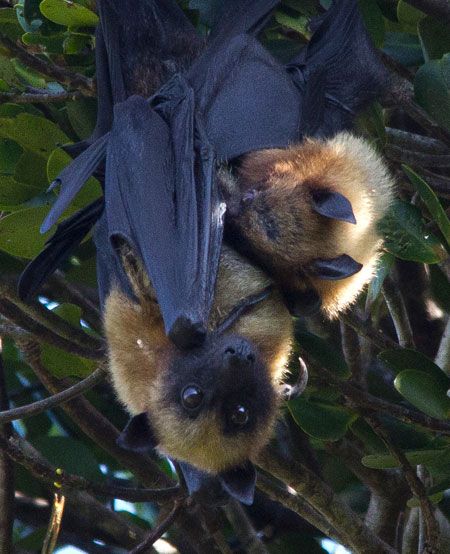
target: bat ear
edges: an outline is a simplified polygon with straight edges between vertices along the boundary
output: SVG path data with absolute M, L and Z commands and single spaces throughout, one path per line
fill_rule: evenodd
M 316 313 L 320 310 L 322 302 L 320 297 L 316 290 L 309 288 L 303 291 L 283 291 L 284 301 L 291 315 L 295 317 L 302 317 L 314 315 Z
M 219 479 L 223 487 L 232 497 L 246 505 L 250 505 L 253 503 L 256 483 L 256 471 L 254 466 L 249 460 L 244 465 L 238 466 L 220 474 Z
M 117 444 L 124 449 L 140 453 L 147 453 L 155 448 L 158 442 L 150 424 L 147 413 L 145 412 L 131 418 L 122 432 L 117 439 Z
M 182 472 L 189 494 L 192 495 L 198 492 L 205 485 L 211 480 L 211 476 L 205 472 L 202 471 L 185 462 L 177 462 Z
M 351 257 L 345 254 L 343 254 L 337 257 L 328 259 L 317 259 L 310 263 L 308 267 L 308 273 L 309 273 L 320 279 L 329 280 L 337 280 L 344 279 L 353 275 L 361 270 L 363 266 Z
M 184 462 L 178 462 L 178 466 L 179 466 L 183 475 L 188 491 L 190 495 L 196 495 L 196 499 L 200 501 L 203 504 L 209 506 L 217 507 L 226 505 L 229 501 L 229 497 L 226 491 L 224 491 L 222 484 L 216 477 L 200 470 Z
M 345 196 L 337 192 L 331 191 L 314 191 L 312 194 L 312 205 L 315 212 L 325 217 L 334 219 L 354 224 L 356 224 L 356 219 L 354 215 L 351 203 Z

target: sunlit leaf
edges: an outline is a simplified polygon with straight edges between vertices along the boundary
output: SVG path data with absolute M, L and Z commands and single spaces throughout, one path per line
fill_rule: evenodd
M 60 25 L 79 27 L 95 27 L 98 22 L 98 16 L 93 12 L 85 7 L 78 4 L 72 1 L 66 0 L 43 0 L 40 5 L 40 10 L 45 17 L 51 21 Z
M 442 386 L 440 380 L 422 371 L 408 369 L 398 374 L 394 381 L 394 385 L 398 392 L 417 408 L 428 415 L 440 419 L 450 419 L 450 399 L 447 395 L 447 388 Z

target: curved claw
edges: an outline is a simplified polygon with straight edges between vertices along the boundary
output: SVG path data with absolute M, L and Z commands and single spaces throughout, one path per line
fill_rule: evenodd
M 309 376 L 307 367 L 303 359 L 300 356 L 299 359 L 300 366 L 297 381 L 294 385 L 283 384 L 280 393 L 284 401 L 288 401 L 292 400 L 298 397 L 303 393 L 306 388 L 308 381 Z

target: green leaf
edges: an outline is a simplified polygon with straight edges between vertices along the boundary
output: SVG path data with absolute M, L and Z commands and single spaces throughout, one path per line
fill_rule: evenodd
M 12 59 L 11 62 L 13 64 L 15 71 L 26 85 L 29 85 L 36 88 L 42 89 L 46 89 L 46 81 L 41 75 L 41 74 L 34 71 L 27 66 L 26 66 L 16 59 Z
M 395 387 L 401 395 L 417 408 L 428 415 L 440 419 L 450 419 L 450 399 L 447 395 L 447 391 L 438 379 L 422 371 L 408 369 L 398 374 L 394 382 Z
M 46 344 L 42 344 L 42 360 L 46 368 L 55 376 L 59 378 L 70 377 L 77 377 L 84 378 L 92 373 L 96 366 L 95 362 L 75 355 L 58 348 Z
M 68 211 L 72 211 L 77 208 L 82 208 L 99 197 L 102 193 L 101 186 L 97 179 L 91 177 L 86 182 L 82 189 L 76 196 L 70 206 Z M 48 181 L 51 182 L 56 179 L 64 168 L 72 162 L 72 157 L 63 150 L 58 148 L 53 151 L 48 159 L 47 168 Z
M 70 32 L 63 42 L 63 50 L 65 54 L 71 55 L 80 53 L 85 47 L 92 44 L 92 36 L 84 33 L 76 33 Z
M 374 453 L 383 453 L 387 452 L 386 444 L 381 440 L 378 436 L 363 418 L 359 417 L 355 421 L 351 423 L 350 428 L 351 432 L 363 443 L 366 449 Z
M 15 142 L 10 140 L 4 139 L 0 139 L 0 173 L 3 175 L 14 175 L 15 167 L 19 159 L 22 154 L 22 148 Z
M 430 288 L 433 299 L 442 310 L 448 314 L 450 314 L 450 282 L 446 274 L 440 269 L 438 265 L 433 265 L 429 267 L 430 275 Z
M 48 36 L 40 33 L 25 33 L 22 37 L 22 41 L 27 45 L 39 45 L 44 46 L 47 52 L 51 53 L 62 54 L 64 50 L 63 49 L 63 42 L 66 36 L 62 33 L 53 34 Z
M 374 44 L 379 48 L 383 45 L 385 30 L 383 15 L 376 1 L 377 0 L 358 0 L 360 11 L 366 27 L 371 37 Z
M 48 186 L 48 182 L 46 168 L 46 160 L 42 157 L 28 150 L 25 150 L 19 160 L 16 166 L 14 176 L 16 180 L 30 186 L 33 186 L 36 190 L 41 191 L 46 190 Z
M 344 436 L 349 426 L 358 416 L 345 408 L 337 406 L 333 406 L 307 400 L 303 397 L 299 397 L 294 400 L 288 402 L 288 407 L 295 421 L 304 432 L 317 439 L 334 441 L 338 440 Z
M 386 32 L 384 42 L 383 51 L 390 56 L 403 65 L 408 66 L 416 66 L 424 63 L 424 59 L 421 45 L 419 39 L 415 36 L 408 33 L 394 32 Z
M 7 211 L 9 207 L 19 206 L 21 204 L 27 201 L 36 195 L 39 191 L 39 190 L 28 185 L 17 182 L 12 176 L 0 175 L 0 209 Z M 0 219 L 0 229 L 2 223 L 3 219 Z
M 383 469 L 400 467 L 400 463 L 398 462 L 397 458 L 390 454 L 383 455 L 381 454 L 371 454 L 363 457 L 361 461 L 364 466 L 374 469 Z M 443 456 L 446 452 L 446 450 L 439 449 L 441 450 L 420 450 L 405 452 L 404 453 L 408 461 L 414 466 L 434 462 L 438 457 Z
M 425 60 L 427 62 L 433 59 L 440 59 L 445 54 L 450 51 L 450 34 L 448 25 L 432 17 L 428 16 L 419 21 L 418 28 L 419 36 Z
M 403 30 L 410 33 L 416 34 L 417 30 L 417 26 L 420 21 L 425 15 L 423 12 L 415 8 L 408 3 L 404 0 L 399 0 L 397 7 L 397 17 L 402 26 Z
M 278 23 L 284 27 L 292 29 L 303 36 L 308 37 L 311 35 L 308 26 L 309 21 L 308 18 L 302 15 L 299 15 L 295 17 L 289 15 L 282 11 L 278 10 L 275 14 L 275 18 Z
M 450 222 L 439 200 L 434 192 L 426 182 L 408 166 L 403 164 L 402 167 L 411 182 L 419 193 L 427 207 L 431 215 L 439 227 L 446 240 L 448 245 L 450 246 Z
M 0 135 L 15 141 L 25 148 L 43 157 L 47 158 L 54 149 L 60 145 L 71 142 L 69 138 L 54 123 L 47 119 L 26 113 L 19 113 L 15 118 L 0 118 Z
M 432 60 L 426 63 L 419 68 L 415 76 L 414 83 L 415 96 L 417 101 L 432 117 L 436 122 L 450 130 L 450 54 L 446 54 L 441 60 Z
M 398 349 L 396 350 L 386 350 L 379 353 L 378 358 L 387 365 L 397 374 L 407 369 L 411 369 L 426 373 L 433 379 L 439 381 L 443 388 L 448 388 L 450 385 L 450 380 L 439 367 L 429 358 L 420 352 L 409 349 Z
M 428 231 L 423 224 L 421 212 L 418 208 L 400 200 L 396 200 L 392 205 L 385 217 L 380 221 L 379 226 L 380 232 L 384 235 L 385 241 L 384 245 L 387 250 L 396 256 L 401 259 L 431 264 L 440 262 L 447 258 L 447 253 L 437 237 Z
M 96 14 L 90 10 L 72 1 L 66 0 L 43 0 L 40 5 L 41 13 L 49 20 L 60 25 L 75 27 L 95 27 L 98 22 L 98 18 Z
M 66 109 L 71 124 L 79 139 L 87 139 L 92 133 L 96 124 L 97 104 L 94 99 L 81 99 L 66 103 Z
M 329 342 L 311 333 L 302 331 L 297 331 L 295 334 L 296 341 L 300 349 L 305 351 L 320 365 L 331 371 L 337 376 L 342 379 L 346 379 L 350 377 L 351 373 L 342 354 L 330 346 Z
M 429 499 L 433 504 L 437 504 L 442 500 L 444 496 L 443 492 L 439 492 L 441 493 L 429 494 L 427 495 Z M 421 503 L 420 501 L 417 497 L 413 497 L 407 501 L 407 505 L 409 508 L 420 507 L 421 507 Z
M 41 235 L 39 230 L 43 220 L 49 211 L 49 207 L 40 207 L 38 208 L 31 208 L 18 211 L 0 219 L 0 249 L 15 256 L 31 259 L 40 253 L 52 232 Z
M 367 293 L 366 302 L 366 306 L 370 307 L 379 295 L 385 279 L 389 274 L 395 260 L 395 258 L 390 252 L 385 252 L 380 258 L 378 262 L 376 272 L 372 280 L 369 285 Z

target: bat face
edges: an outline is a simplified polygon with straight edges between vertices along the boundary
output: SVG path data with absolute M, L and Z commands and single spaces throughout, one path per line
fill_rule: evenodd
M 158 450 L 178 460 L 187 462 L 200 469 L 213 473 L 217 473 L 247 460 L 260 450 L 270 434 L 276 411 L 276 394 L 268 372 L 268 368 L 251 342 L 242 337 L 233 334 L 211 339 L 201 348 L 188 354 L 182 353 L 173 358 L 166 375 L 162 375 L 153 393 L 149 415 L 152 427 L 158 440 Z
M 332 318 L 351 303 L 372 277 L 382 243 L 376 224 L 386 211 L 392 199 L 393 184 L 382 161 L 366 141 L 347 133 L 341 133 L 328 141 L 309 140 L 287 149 L 264 150 L 247 155 L 243 160 L 237 175 L 240 198 L 239 207 L 233 206 L 229 218 L 229 235 L 234 246 L 260 263 L 283 288 L 288 302 L 296 299 L 317 293 L 322 303 L 322 310 Z

